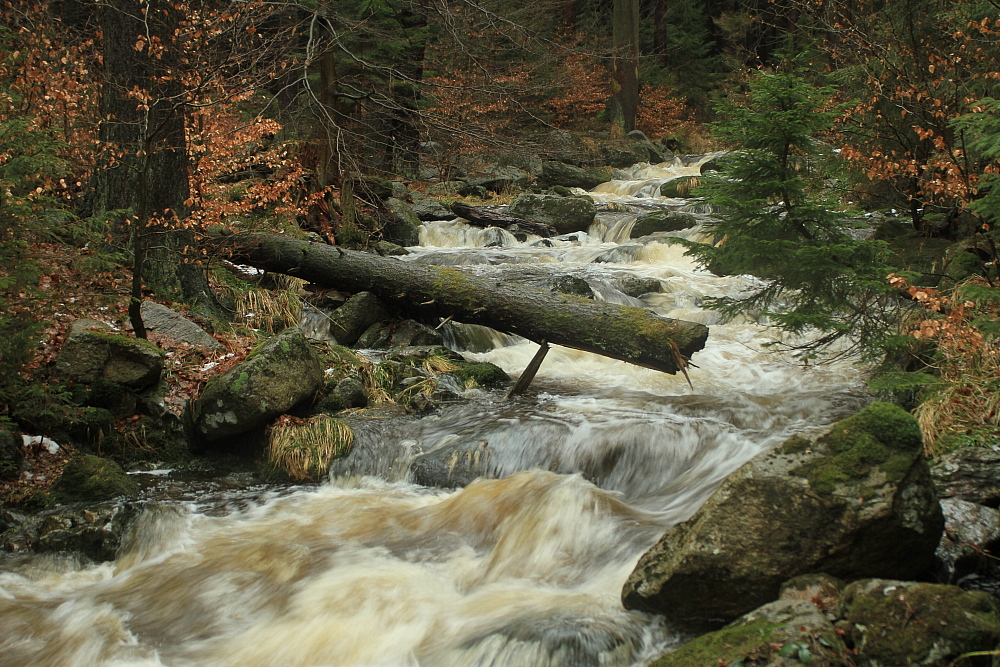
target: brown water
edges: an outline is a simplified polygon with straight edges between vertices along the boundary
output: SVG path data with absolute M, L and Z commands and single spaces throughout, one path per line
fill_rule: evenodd
M 602 299 L 646 305 L 661 314 L 710 324 L 710 344 L 693 358 L 692 390 L 683 379 L 566 348 L 552 348 L 528 397 L 507 401 L 502 394 L 472 390 L 469 401 L 420 420 L 384 420 L 359 435 L 354 454 L 338 463 L 328 484 L 287 492 L 244 492 L 198 502 L 150 502 L 117 562 L 97 566 L 53 555 L 8 561 L 0 573 L 0 666 L 202 667 L 395 666 L 417 667 L 640 666 L 677 638 L 657 617 L 622 609 L 619 590 L 641 554 L 671 525 L 690 516 L 724 476 L 770 444 L 844 415 L 864 402 L 859 370 L 847 360 L 831 366 L 807 368 L 760 345 L 774 339 L 767 329 L 741 322 L 722 324 L 698 306 L 701 296 L 739 293 L 747 278 L 717 278 L 695 268 L 679 246 L 661 243 L 640 246 L 627 239 L 632 216 L 612 212 L 582 238 L 535 248 L 529 243 L 483 250 L 484 232 L 454 223 L 430 223 L 412 260 L 473 264 L 470 270 L 503 274 L 517 266 L 582 276 Z M 413 456 L 440 447 L 486 440 L 488 476 L 456 492 L 424 488 L 407 481 Z M 596 198 L 647 206 L 684 206 L 682 201 L 640 197 L 646 184 L 690 173 L 697 168 L 663 164 L 629 182 L 606 185 Z M 507 338 L 503 347 L 471 354 L 518 375 L 535 351 L 534 343 Z M 627 274 L 658 279 L 664 291 L 634 299 L 616 290 L 616 280 Z

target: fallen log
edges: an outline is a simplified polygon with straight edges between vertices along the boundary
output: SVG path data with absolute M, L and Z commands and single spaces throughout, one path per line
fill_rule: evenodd
M 682 362 L 704 346 L 709 331 L 706 325 L 660 317 L 645 309 L 597 301 L 473 275 L 451 267 L 431 266 L 274 235 L 238 234 L 216 242 L 235 262 L 304 279 L 316 284 L 354 292 L 368 291 L 408 316 L 451 317 L 465 323 L 483 325 L 537 342 L 545 341 L 602 355 L 673 374 Z
M 487 207 L 475 207 L 459 202 L 453 202 L 450 207 L 453 213 L 467 220 L 470 224 L 480 227 L 499 227 L 507 229 L 515 228 L 515 230 L 547 238 L 558 235 L 558 231 L 552 226 L 544 223 L 532 222 L 500 213 Z

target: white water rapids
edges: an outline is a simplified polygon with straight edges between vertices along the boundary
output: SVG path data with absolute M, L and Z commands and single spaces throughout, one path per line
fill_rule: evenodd
M 411 261 L 464 264 L 481 273 L 519 268 L 583 277 L 601 298 L 643 305 L 665 316 L 704 322 L 712 327 L 708 346 L 692 358 L 691 389 L 684 379 L 578 351 L 553 346 L 527 396 L 508 401 L 501 394 L 471 390 L 470 402 L 441 409 L 427 418 L 373 422 L 327 484 L 290 490 L 251 490 L 209 499 L 148 502 L 131 539 L 115 562 L 93 566 L 64 556 L 38 556 L 0 561 L 0 665 L 51 667 L 536 667 L 641 666 L 678 639 L 656 616 L 624 610 L 618 596 L 639 556 L 670 526 L 690 516 L 724 476 L 772 443 L 851 413 L 865 401 L 859 370 L 848 361 L 810 368 L 761 345 L 774 338 L 768 330 L 742 322 L 722 323 L 698 305 L 702 296 L 739 293 L 747 278 L 718 278 L 696 268 L 678 244 L 628 241 L 629 214 L 604 214 L 587 235 L 538 245 L 456 223 L 427 223 Z M 414 455 L 456 442 L 488 443 L 490 476 L 458 490 L 429 489 L 408 482 L 408 464 Z M 662 181 L 698 171 L 679 163 L 635 170 L 634 180 L 605 184 L 594 198 L 648 207 L 683 207 L 684 201 L 653 197 Z M 467 356 L 494 362 L 516 377 L 535 353 L 534 343 L 518 342 Z M 616 280 L 629 275 L 658 280 L 663 291 L 635 298 L 618 291 Z M 483 242 L 500 238 L 509 245 L 484 250 Z

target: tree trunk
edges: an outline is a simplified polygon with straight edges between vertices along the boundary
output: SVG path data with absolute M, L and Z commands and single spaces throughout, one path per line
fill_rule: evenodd
M 701 324 L 663 318 L 645 309 L 596 301 L 475 276 L 450 267 L 429 266 L 272 235 L 236 235 L 219 242 L 219 248 L 231 254 L 232 261 L 301 278 L 318 284 L 354 292 L 370 291 L 397 309 L 412 316 L 435 317 L 453 316 L 458 321 L 486 326 L 538 342 L 543 341 L 603 355 L 672 374 L 677 372 L 693 353 L 703 348 L 709 329 Z
M 610 107 L 612 123 L 626 133 L 635 129 L 639 98 L 638 75 L 639 15 L 639 0 L 614 0 L 612 20 L 614 56 L 612 97 Z
M 99 210 L 120 211 L 130 216 L 135 277 L 132 300 L 141 300 L 141 283 L 145 283 L 163 296 L 203 304 L 213 311 L 215 306 L 204 273 L 185 250 L 193 246 L 193 235 L 176 224 L 185 213 L 189 190 L 183 87 L 172 69 L 176 55 L 171 48 L 171 40 L 180 20 L 173 7 L 158 1 L 144 8 L 127 0 L 115 0 L 100 4 L 97 13 L 101 31 L 102 81 L 100 97 L 103 120 L 100 135 L 108 162 L 95 176 Z M 147 36 L 166 48 L 155 57 L 151 56 Z M 135 95 L 135 90 L 148 97 L 143 105 Z M 132 322 L 137 334 L 142 331 L 141 323 Z M 138 313 L 137 303 L 130 309 Z

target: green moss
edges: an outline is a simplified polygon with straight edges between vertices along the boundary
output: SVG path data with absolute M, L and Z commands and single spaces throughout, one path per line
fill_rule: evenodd
M 482 363 L 458 362 L 458 368 L 452 373 L 457 377 L 464 382 L 469 383 L 471 381 L 480 386 L 495 386 L 509 381 L 509 376 L 499 367 L 491 363 Z
M 806 438 L 796 435 L 785 441 L 780 447 L 780 451 L 785 454 L 794 454 L 801 453 L 811 448 L 812 442 Z
M 913 451 L 920 450 L 922 446 L 922 437 L 919 425 L 914 417 L 897 406 L 883 402 L 875 402 L 853 416 L 839 422 L 823 440 L 833 451 L 840 451 L 852 445 L 858 433 L 868 434 L 884 445 L 895 450 Z
M 135 497 L 139 491 L 139 485 L 126 474 L 118 464 L 110 460 L 94 456 L 83 456 L 72 459 L 65 467 L 60 477 L 52 486 L 53 497 L 60 502 L 95 502 L 107 500 L 120 496 Z
M 137 344 L 141 346 L 156 352 L 160 357 L 165 357 L 166 352 L 154 343 L 146 339 L 129 337 L 124 335 L 98 331 L 91 331 L 88 333 L 94 336 L 109 343 L 121 346 L 128 346 Z
M 238 394 L 242 389 L 250 377 L 246 371 L 242 371 L 230 385 L 228 389 L 231 394 Z
M 1000 639 L 1000 622 L 995 605 L 987 594 L 979 591 L 966 591 L 954 586 L 931 584 L 917 584 L 894 590 L 887 595 L 881 587 L 871 592 L 863 592 L 855 596 L 848 590 L 847 596 L 846 619 L 854 628 L 855 644 L 863 644 L 865 657 L 873 664 L 893 665 L 924 664 L 948 664 L 960 654 L 971 651 L 994 649 Z
M 727 665 L 756 651 L 761 648 L 765 648 L 772 633 L 782 625 L 765 619 L 760 619 L 744 625 L 735 624 L 697 638 L 683 645 L 676 650 L 651 663 L 650 667 L 703 667 L 719 665 Z
M 839 485 L 864 478 L 877 466 L 885 472 L 887 480 L 894 483 L 902 479 L 911 466 L 915 455 L 921 449 L 922 439 L 918 423 L 910 414 L 889 403 L 873 403 L 859 413 L 837 423 L 816 443 L 828 447 L 829 454 L 799 468 L 795 473 L 807 478 L 815 491 L 828 494 Z

